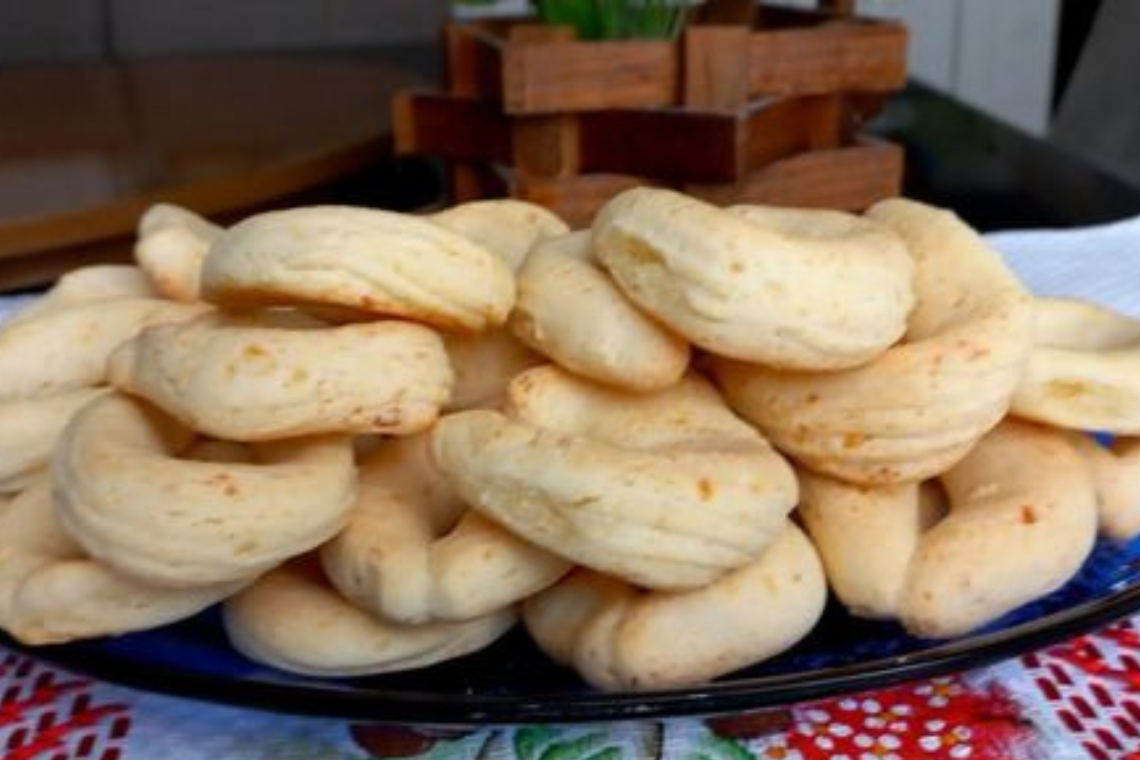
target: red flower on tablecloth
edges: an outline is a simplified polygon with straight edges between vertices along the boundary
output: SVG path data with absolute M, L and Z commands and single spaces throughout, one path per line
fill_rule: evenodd
M 95 704 L 91 682 L 44 666 L 30 659 L 13 654 L 0 652 L 0 755 L 6 760 L 120 760 L 131 724 L 128 706 L 117 703 Z
M 1012 697 L 998 688 L 976 689 L 960 678 L 952 677 L 885 689 L 864 695 L 820 701 L 792 708 L 792 725 L 780 734 L 760 743 L 758 757 L 774 760 L 1005 760 L 1027 756 L 1026 749 L 1035 737 L 1032 726 L 1022 719 L 1019 707 Z
M 1080 637 L 1045 651 L 1024 656 L 1022 660 L 1039 691 L 1053 711 L 1061 725 L 1077 739 L 1093 760 L 1140 760 L 1140 633 L 1130 620 L 1105 629 L 1094 635 Z

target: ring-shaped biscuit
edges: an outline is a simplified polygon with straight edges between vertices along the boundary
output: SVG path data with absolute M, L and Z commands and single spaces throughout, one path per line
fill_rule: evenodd
M 449 333 L 442 336 L 454 375 L 454 381 L 451 396 L 443 410 L 449 412 L 478 408 L 493 408 L 502 405 L 510 380 L 524 370 L 548 362 L 545 358 L 521 342 L 506 327 L 496 327 L 474 335 Z
M 185 321 L 210 309 L 204 304 L 185 304 L 159 299 L 123 298 L 88 302 L 44 312 L 0 327 L 0 401 L 41 398 L 102 383 L 105 379 L 107 359 L 113 350 L 149 325 Z
M 149 584 L 176 587 L 209 585 L 249 578 L 328 540 L 344 526 L 355 499 L 356 476 L 351 443 L 347 437 L 331 436 L 287 440 L 253 446 L 255 464 L 196 461 L 178 458 L 193 442 L 195 433 L 158 411 L 128 397 L 112 394 L 95 400 L 74 416 L 60 438 L 52 463 L 60 521 L 91 556 L 121 572 Z
M 828 591 L 821 563 L 811 543 L 794 524 L 788 523 L 760 558 L 702 588 L 681 592 L 646 592 L 613 578 L 582 569 L 524 603 L 524 622 L 541 649 L 556 661 L 573 666 L 591 685 L 608 690 L 657 690 L 695 685 L 774 656 L 794 645 L 812 629 L 824 608 Z
M 866 366 L 832 373 L 787 372 L 725 359 L 715 362 L 717 378 L 731 407 L 762 430 L 777 447 L 811 469 L 858 484 L 879 485 L 922 480 L 937 475 L 964 456 L 976 441 L 1004 417 L 1029 353 L 1033 332 L 1031 299 L 1000 258 L 972 230 L 951 213 L 909 201 L 893 200 L 874 205 L 868 215 L 901 234 L 916 261 L 915 286 L 917 297 L 905 341 Z
M 82 267 L 63 274 L 49 290 L 4 323 L 9 325 L 21 320 L 48 312 L 88 302 L 119 298 L 160 298 L 159 294 L 146 274 L 138 266 L 107 264 Z
M 621 193 L 600 209 L 593 226 L 594 255 L 633 302 L 675 332 L 714 354 L 786 369 L 839 369 L 867 363 L 902 336 L 913 300 L 911 278 L 913 265 L 899 236 L 874 221 L 837 211 L 748 208 L 725 210 L 669 190 L 638 188 Z
M 1036 325 L 1033 348 L 1013 396 L 1011 411 L 1017 416 L 1071 429 L 1106 432 L 1125 435 L 1140 435 L 1140 321 L 1090 303 L 1060 298 L 1037 298 L 1034 302 Z
M 568 562 L 517 537 L 472 510 L 456 494 L 430 460 L 427 434 L 390 440 L 360 462 L 359 496 L 348 526 L 320 549 L 321 562 L 331 583 L 353 604 L 395 623 L 416 624 L 440 620 L 468 620 L 501 610 L 554 583 L 571 568 Z
M 504 634 L 518 619 L 512 608 L 470 621 L 406 626 L 385 622 L 353 606 L 328 585 L 316 563 L 300 560 L 270 571 L 251 586 L 226 601 L 223 609 L 226 632 L 235 648 L 253 660 L 287 671 L 312 675 L 335 676 L 376 674 L 421 668 L 482 649 Z
M 562 235 L 570 231 L 565 222 L 546 208 L 528 202 L 512 199 L 493 199 L 463 203 L 430 215 L 426 219 L 471 239 L 501 258 L 512 272 L 517 272 L 535 244 L 545 239 Z
M 576 373 L 614 387 L 637 391 L 659 390 L 676 383 L 685 372 L 689 361 L 689 346 L 683 339 L 667 330 L 636 308 L 592 258 L 590 232 L 582 231 L 538 243 L 529 254 L 518 275 L 518 298 L 509 324 L 516 336 L 560 365 Z
M 52 644 L 157 627 L 190 616 L 232 594 L 243 584 L 235 583 L 189 589 L 170 589 L 151 586 L 117 573 L 105 565 L 89 558 L 58 522 L 53 509 L 51 481 L 44 473 L 16 498 L 0 508 L 0 628 L 27 645 Z
M 834 591 L 848 608 L 862 616 L 899 618 L 913 634 L 942 639 L 967 633 L 1058 587 L 1075 574 L 1093 548 L 1097 527 L 1096 488 L 1086 465 L 1063 432 L 1009 419 L 987 434 L 966 457 L 938 478 L 945 491 L 948 513 L 940 520 L 917 482 L 870 489 L 807 473 L 801 473 L 802 500 L 799 513 L 820 554 Z
M 331 327 L 298 313 L 268 313 L 247 317 L 211 313 L 186 323 L 151 327 L 115 351 L 108 363 L 109 381 L 123 392 L 141 396 L 200 433 L 225 440 L 259 441 L 328 433 L 410 434 L 430 426 L 451 394 L 452 372 L 443 342 L 435 331 L 417 324 L 394 320 L 360 323 Z
M 105 388 L 85 388 L 39 399 L 0 402 L 0 493 L 22 490 L 36 472 L 46 467 L 59 435 L 75 412 L 97 396 L 107 392 Z
M 168 298 L 185 302 L 197 301 L 199 297 L 202 264 L 210 248 L 223 232 L 223 228 L 212 223 L 190 210 L 170 204 L 160 203 L 149 208 L 140 219 L 134 254 L 139 265 L 150 277 L 158 291 Z
M 210 250 L 203 265 L 201 285 L 204 298 L 223 306 L 242 308 L 271 305 L 343 307 L 369 315 L 397 316 L 456 331 L 476 332 L 504 322 L 514 302 L 514 280 L 511 270 L 498 256 L 468 238 L 423 218 L 375 209 L 329 206 L 301 208 L 257 214 L 228 229 Z
M 1140 534 L 1140 439 L 1129 437 L 1117 437 L 1108 446 L 1103 446 L 1092 438 L 1081 433 L 1073 433 L 1071 441 L 1090 467 L 1096 484 L 1098 499 L 1099 523 L 1101 532 L 1112 539 L 1124 541 L 1129 540 Z
M 484 514 L 529 541 L 580 564 L 654 589 L 685 589 L 705 585 L 726 572 L 754 560 L 778 534 L 797 497 L 795 477 L 789 466 L 754 429 L 731 414 L 709 383 L 691 376 L 668 389 L 650 394 L 633 394 L 610 389 L 549 366 L 526 371 L 511 383 L 506 413 L 473 410 L 443 417 L 432 431 L 433 456 L 463 499 Z

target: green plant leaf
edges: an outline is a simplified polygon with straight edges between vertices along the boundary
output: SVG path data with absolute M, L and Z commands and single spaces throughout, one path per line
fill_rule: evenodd
M 690 0 L 536 0 L 536 9 L 539 17 L 544 23 L 572 25 L 576 28 L 581 39 L 620 39 L 643 38 L 668 39 L 676 36 L 685 17 Z
M 539 17 L 544 23 L 554 25 L 567 25 L 575 27 L 580 39 L 599 39 L 603 37 L 602 26 L 598 11 L 597 5 L 594 0 L 537 0 L 536 9 Z

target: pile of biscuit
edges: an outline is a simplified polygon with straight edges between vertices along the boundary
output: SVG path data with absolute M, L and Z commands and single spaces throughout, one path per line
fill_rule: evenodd
M 318 675 L 372 674 L 426 666 L 484 648 L 521 620 L 540 648 L 601 689 L 660 689 L 693 685 L 771 657 L 792 646 L 814 628 L 830 590 L 857 616 L 896 619 L 920 637 L 951 637 L 968 632 L 1065 583 L 1089 555 L 1098 531 L 1121 541 L 1140 532 L 1140 419 L 1140 322 L 1087 303 L 1032 297 L 978 235 L 951 213 L 907 200 L 885 200 L 862 214 L 749 206 L 719 208 L 668 190 L 639 188 L 615 196 L 587 230 L 574 231 L 541 207 L 508 200 L 466 204 L 424 217 L 342 206 L 264 212 L 224 230 L 181 208 L 156 205 L 140 222 L 136 265 L 77 269 L 0 328 L 0 628 L 32 645 L 159 627 L 223 601 L 227 634 L 247 657 L 287 670 Z M 1083 433 L 1090 429 L 1117 435 L 1110 449 Z

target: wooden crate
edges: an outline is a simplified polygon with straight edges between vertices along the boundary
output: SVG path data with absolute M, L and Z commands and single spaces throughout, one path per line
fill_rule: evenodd
M 718 183 L 683 183 L 662 181 L 651 177 L 622 174 L 595 173 L 558 177 L 543 177 L 521 173 L 504 164 L 466 164 L 455 187 L 456 202 L 492 197 L 510 196 L 544 205 L 566 220 L 573 228 L 588 226 L 599 207 L 615 194 L 632 187 L 648 185 L 671 187 L 720 205 L 751 203 L 859 211 L 882 199 L 898 194 L 902 179 L 903 151 L 896 144 L 866 136 L 857 136 L 852 144 L 826 149 L 807 151 L 772 162 L 739 181 Z
M 845 92 L 890 92 L 904 85 L 906 73 L 906 29 L 898 22 L 857 19 L 841 13 L 772 8 L 760 16 L 761 29 L 749 29 L 743 26 L 690 26 L 679 41 L 579 41 L 572 30 L 517 21 L 450 24 L 446 31 L 450 93 L 500 102 L 505 113 L 512 115 L 576 112 L 617 108 L 656 108 L 678 104 L 693 107 L 734 107 L 757 97 Z
M 851 98 L 837 95 L 814 95 L 762 98 L 734 110 L 715 111 L 670 107 L 651 109 L 616 109 L 563 116 L 509 117 L 492 102 L 440 93 L 404 92 L 394 100 L 397 152 L 438 155 L 451 160 L 508 164 L 536 176 L 562 177 L 586 173 L 619 173 L 695 182 L 735 182 L 776 160 L 807 151 L 841 147 L 852 142 L 860 124 L 877 114 L 883 104 L 880 97 Z
M 511 21 L 452 24 L 446 28 L 448 71 L 446 92 L 403 92 L 394 101 L 397 152 L 438 155 L 450 161 L 454 201 L 505 194 L 544 203 L 576 224 L 588 222 L 599 205 L 619 190 L 637 184 L 668 185 L 720 202 L 745 201 L 858 208 L 900 191 L 901 151 L 860 137 L 860 126 L 880 110 L 886 97 L 905 82 L 906 30 L 896 22 L 859 20 L 845 13 L 765 9 L 762 26 L 690 25 L 678 41 L 579 41 L 571 29 Z M 860 175 L 829 179 L 832 172 L 860 171 Z

